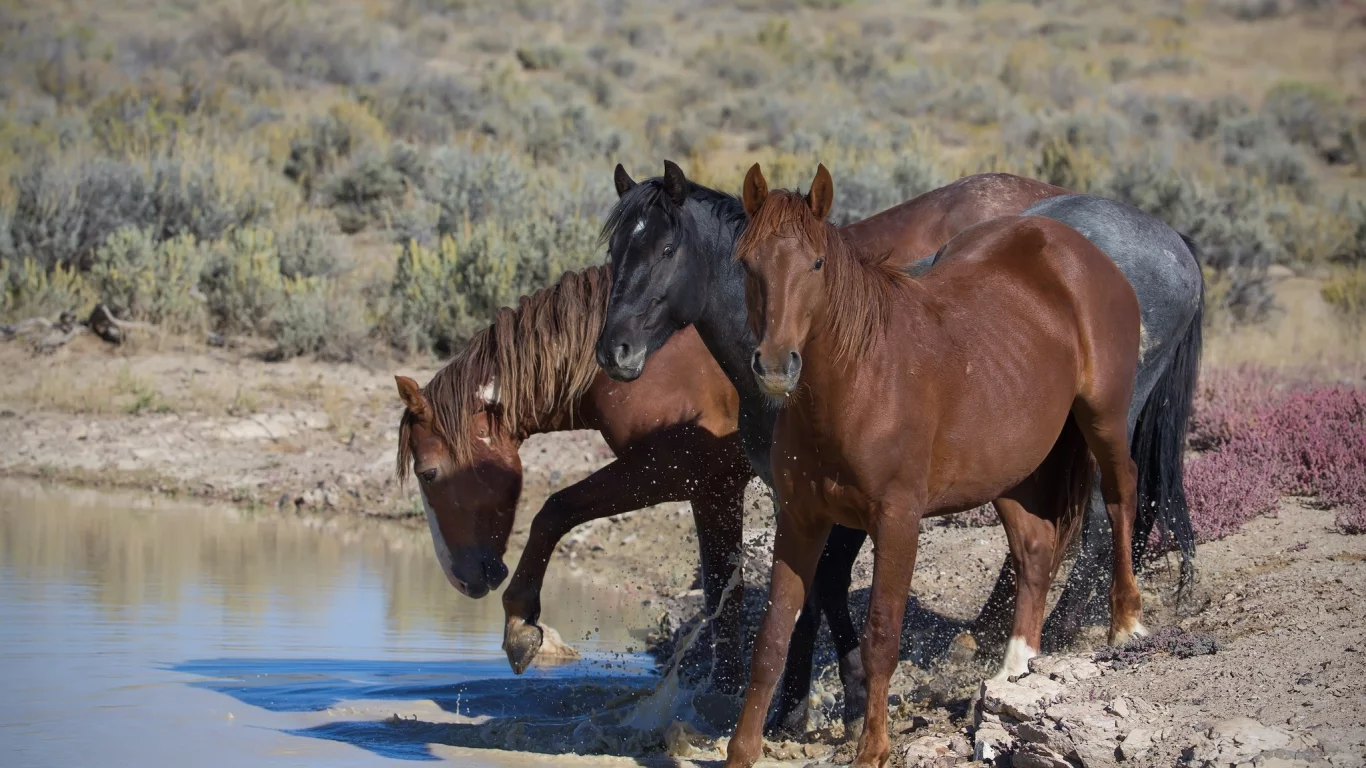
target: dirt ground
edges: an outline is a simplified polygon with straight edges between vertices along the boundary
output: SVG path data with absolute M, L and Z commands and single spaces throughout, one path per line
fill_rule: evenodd
M 267 363 L 241 349 L 214 349 L 153 338 L 116 348 L 85 336 L 48 355 L 19 342 L 0 344 L 0 474 L 97 487 L 122 487 L 327 515 L 362 514 L 394 518 L 395 525 L 423 525 L 415 489 L 399 487 L 394 472 L 396 426 L 400 412 L 389 369 L 301 362 Z M 1153 734 L 1151 749 L 1125 765 L 1222 764 L 1197 748 L 1229 717 L 1245 717 L 1294 737 L 1301 749 L 1290 757 L 1229 758 L 1226 764 L 1363 766 L 1366 760 L 1366 537 L 1335 533 L 1332 512 L 1286 498 L 1277 517 L 1257 519 L 1235 535 L 1199 548 L 1200 590 L 1209 603 L 1192 615 L 1177 615 L 1168 604 L 1173 584 L 1171 569 L 1160 563 L 1143 577 L 1148 624 L 1215 638 L 1218 652 L 1186 658 L 1160 652 L 1133 664 L 1098 664 L 1099 675 L 1067 684 L 1061 702 L 1146 701 L 1143 728 Z M 933 523 L 923 531 L 901 669 L 894 681 L 894 764 L 936 765 L 971 759 L 973 726 L 967 699 L 997 661 L 952 641 L 988 594 L 1007 549 L 1000 528 Z M 579 570 L 636 588 L 670 631 L 689 620 L 700 606 L 694 530 L 687 505 L 667 505 L 590 523 L 573 532 L 561 545 L 548 576 Z M 595 433 L 564 433 L 533 438 L 521 450 L 528 480 L 508 562 L 513 564 L 535 510 L 549 492 L 578 480 L 611 457 Z M 837 723 L 838 683 L 829 668 L 813 690 L 813 733 L 808 743 L 774 745 L 772 756 L 785 762 L 848 762 L 852 755 Z M 746 522 L 751 614 L 761 606 L 773 522 L 766 497 L 752 485 Z M 1259 342 L 1274 345 L 1279 334 L 1301 339 L 1311 322 L 1291 318 Z M 867 550 L 855 572 L 855 600 L 864 600 L 872 571 Z M 1233 362 L 1249 338 L 1215 343 L 1211 350 L 1222 362 Z M 688 759 L 715 761 L 724 742 L 701 738 Z M 926 763 L 916 750 L 935 737 L 951 751 Z M 1100 647 L 1104 630 L 1095 628 L 1071 655 Z M 425 382 L 432 369 L 401 370 Z M 1359 350 L 1344 369 L 1360 370 Z

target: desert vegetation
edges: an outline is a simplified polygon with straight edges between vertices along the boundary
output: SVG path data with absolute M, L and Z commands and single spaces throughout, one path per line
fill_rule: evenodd
M 602 260 L 597 230 L 612 197 L 609 169 L 620 159 L 636 176 L 657 174 L 661 158 L 675 158 L 697 180 L 732 190 L 744 166 L 759 159 L 777 185 L 794 185 L 822 160 L 836 175 L 836 219 L 851 221 L 970 171 L 1007 169 L 1124 200 L 1155 213 L 1198 240 L 1208 275 L 1211 324 L 1256 322 L 1272 308 L 1266 270 L 1274 264 L 1327 277 L 1322 296 L 1351 322 L 1362 317 L 1366 230 L 1366 128 L 1361 101 L 1366 40 L 1358 10 L 1333 2 L 1161 2 L 1122 7 L 1082 0 L 1024 3 L 753 0 L 736 4 L 517 0 L 373 0 L 330 3 L 275 0 L 188 0 L 172 4 L 5 3 L 0 164 L 0 318 L 10 321 L 107 304 L 116 314 L 179 333 L 241 335 L 269 340 L 275 357 L 306 355 L 341 361 L 374 354 L 448 353 L 500 307 L 570 269 Z

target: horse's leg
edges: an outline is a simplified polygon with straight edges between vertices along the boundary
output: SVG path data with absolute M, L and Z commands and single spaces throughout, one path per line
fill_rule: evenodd
M 847 735 L 859 730 L 867 708 L 866 674 L 862 659 L 859 637 L 850 614 L 848 597 L 854 563 L 867 537 L 865 531 L 837 526 L 831 532 L 817 572 L 814 586 L 821 609 L 824 614 L 836 648 L 841 682 L 844 693 L 844 719 Z
M 865 683 L 858 638 L 848 607 L 848 594 L 853 564 L 867 536 L 862 530 L 833 526 L 818 564 L 813 584 L 792 635 L 778 703 L 767 727 L 770 733 L 784 732 L 796 734 L 804 733 L 813 666 L 813 655 L 821 618 L 823 613 L 836 645 L 841 682 L 845 695 L 844 719 L 847 733 L 851 733 L 866 708 Z
M 821 621 L 820 596 L 814 584 L 825 577 L 824 552 L 817 567 L 813 587 L 808 593 L 792 633 L 777 703 L 765 727 L 766 735 L 798 737 L 805 733 L 809 707 L 809 695 L 813 673 L 813 655 Z
M 1110 594 L 1110 644 L 1122 644 L 1136 635 L 1148 634 L 1141 622 L 1142 604 L 1132 564 L 1132 534 L 1136 513 L 1136 466 L 1129 453 L 1126 408 L 1129 393 L 1127 386 L 1115 386 L 1106 391 L 1080 396 L 1074 407 L 1074 412 L 1101 474 L 1101 489 L 1112 534 L 1112 576 Z
M 742 538 L 744 489 L 748 478 L 714 478 L 713 486 L 691 499 L 701 557 L 705 607 L 707 616 L 715 615 L 710 628 L 713 647 L 712 687 L 725 694 L 738 694 L 744 684 L 740 654 L 741 640 L 741 609 L 744 591 L 743 578 L 726 594 L 726 588 L 740 560 Z
M 588 521 L 684 498 L 683 485 L 666 468 L 670 465 L 648 447 L 642 447 L 616 460 L 584 479 L 551 495 L 533 520 L 530 535 L 515 572 L 502 598 L 505 612 L 505 633 L 503 647 L 515 673 L 523 673 L 540 648 L 544 633 L 537 624 L 541 612 L 540 595 L 548 562 L 559 540 L 576 526 Z
M 779 682 L 795 620 L 809 590 L 824 543 L 830 528 L 829 524 L 812 519 L 814 515 L 795 515 L 785 508 L 779 508 L 777 519 L 769 602 L 755 644 L 750 673 L 750 680 L 743 707 L 732 738 L 728 745 L 726 767 L 752 766 L 762 755 L 762 727 L 774 690 Z
M 874 548 L 874 570 L 868 613 L 863 632 L 862 655 L 867 678 L 868 703 L 864 727 L 860 738 L 855 765 L 879 767 L 886 763 L 891 752 L 887 728 L 889 683 L 898 663 L 902 625 L 918 548 L 919 518 L 922 513 L 919 505 L 883 505 L 873 534 Z
M 1013 625 L 1002 666 L 994 679 L 1001 680 L 1028 672 L 1028 660 L 1037 655 L 1040 646 L 1045 605 L 1052 576 L 1055 541 L 1055 523 L 1050 514 L 1055 516 L 1057 511 L 1045 509 L 1046 500 L 1036 487 L 1043 478 L 1033 476 L 994 502 L 1006 533 L 1017 586 Z

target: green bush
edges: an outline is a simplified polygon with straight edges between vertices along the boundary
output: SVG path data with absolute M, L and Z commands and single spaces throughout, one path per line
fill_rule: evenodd
M 271 318 L 268 335 L 278 343 L 272 356 L 282 359 L 311 354 L 322 360 L 337 362 L 350 362 L 356 360 L 366 347 L 370 328 L 366 321 L 367 310 L 359 297 L 330 278 L 314 277 L 284 278 L 282 286 L 282 302 Z
M 200 283 L 214 327 L 222 333 L 254 333 L 266 331 L 268 320 L 282 305 L 284 287 L 279 258 L 273 233 L 264 229 L 234 230 L 228 237 L 214 245 Z
M 385 335 L 394 346 L 408 350 L 431 350 L 448 355 L 490 320 L 497 308 L 514 305 L 519 297 L 549 285 L 565 271 L 601 262 L 595 221 L 573 216 L 558 224 L 541 215 L 509 228 L 488 219 L 455 236 L 445 235 L 434 249 L 412 240 L 401 249 L 390 291 L 388 311 L 382 323 Z
M 287 225 L 279 228 L 276 243 L 281 274 L 290 278 L 324 276 L 334 276 L 346 270 L 343 260 L 344 247 L 335 218 L 324 213 L 305 212 L 297 217 Z
M 1352 129 L 1350 114 L 1344 106 L 1342 97 L 1323 87 L 1300 83 L 1282 83 L 1268 91 L 1261 110 L 1276 123 L 1289 141 L 1295 144 L 1306 146 L 1330 164 L 1350 164 L 1357 161 L 1355 139 Z
M 72 311 L 80 315 L 88 313 L 97 301 L 84 276 L 72 268 L 59 265 L 48 268 L 28 258 L 18 261 L 0 261 L 0 275 L 3 279 L 3 289 L 0 293 L 0 317 L 8 321 L 18 321 L 35 317 L 54 318 L 65 311 Z
M 204 321 L 204 305 L 196 289 L 204 263 L 202 251 L 192 235 L 185 234 L 157 244 L 151 231 L 126 227 L 113 233 L 97 251 L 87 280 L 95 296 L 121 318 L 154 323 L 174 331 L 202 330 Z
M 1342 316 L 1357 326 L 1366 325 L 1366 265 L 1337 268 L 1321 290 L 1324 300 Z

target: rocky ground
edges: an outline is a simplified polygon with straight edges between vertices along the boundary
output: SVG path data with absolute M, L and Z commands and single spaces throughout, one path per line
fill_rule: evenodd
M 925 527 L 900 668 L 893 683 L 894 765 L 947 765 L 981 759 L 1018 766 L 1109 765 L 1366 765 L 1366 538 L 1335 533 L 1332 513 L 1287 498 L 1277 517 L 1258 519 L 1234 536 L 1200 547 L 1202 610 L 1183 617 L 1164 604 L 1172 586 L 1171 570 L 1160 562 L 1143 578 L 1148 625 L 1163 632 L 1152 645 L 1117 653 L 1103 648 L 1101 627 L 1064 655 L 1038 661 L 1032 674 L 1015 681 L 978 688 L 997 661 L 961 633 L 985 599 L 1006 552 L 1000 528 L 936 523 Z M 393 471 L 398 404 L 389 369 L 302 362 L 266 363 L 240 349 L 179 348 L 165 339 L 113 347 L 86 337 L 45 355 L 19 343 L 0 344 L 0 443 L 0 474 L 87 485 L 128 487 L 327 515 L 359 513 L 397 518 L 398 524 L 418 525 L 415 491 L 398 486 Z M 579 570 L 635 587 L 659 617 L 659 639 L 672 638 L 700 607 L 693 527 L 686 505 L 668 505 L 586 524 L 562 542 L 549 576 Z M 537 437 L 522 448 L 528 482 L 513 544 L 518 548 L 535 510 L 549 492 L 576 480 L 610 457 L 597 435 L 576 433 Z M 828 668 L 813 690 L 812 733 L 808 741 L 771 744 L 771 757 L 780 763 L 840 764 L 853 758 L 838 720 L 839 682 Z M 771 517 L 765 496 L 752 491 L 746 517 L 750 617 L 760 612 L 771 537 Z M 678 726 L 666 738 L 675 765 L 718 760 L 724 741 Z M 855 602 L 865 599 L 872 563 L 866 550 L 855 574 Z M 401 371 L 426 380 L 431 368 Z

